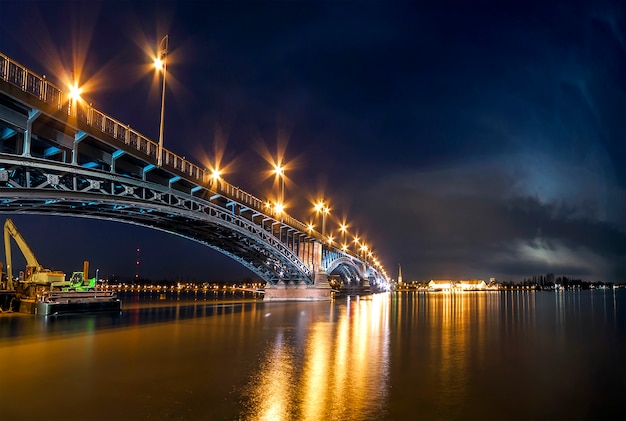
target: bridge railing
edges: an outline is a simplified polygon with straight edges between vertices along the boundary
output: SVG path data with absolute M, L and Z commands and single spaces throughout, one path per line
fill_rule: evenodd
M 35 73 L 0 52 L 0 78 L 18 87 L 22 90 L 53 106 L 62 111 L 66 103 L 68 113 L 90 126 L 153 158 L 157 158 L 158 152 L 158 144 L 127 125 L 95 109 L 91 105 L 81 101 L 72 101 L 68 94 L 42 76 Z M 205 170 L 164 148 L 162 154 L 162 162 L 184 173 L 194 179 L 203 182 L 206 178 Z
M 47 80 L 45 76 L 40 76 L 0 52 L 0 79 L 18 87 L 23 91 L 32 95 L 44 102 L 54 106 L 60 111 L 66 108 L 68 113 L 89 126 L 98 130 L 122 142 L 132 148 L 154 158 L 158 156 L 158 144 L 127 125 L 99 111 L 84 101 L 73 101 L 70 96 L 57 86 Z M 202 185 L 207 185 L 210 177 L 207 170 L 164 148 L 162 148 L 162 164 L 176 169 Z M 264 201 L 220 179 L 220 182 L 213 188 L 227 197 L 261 212 L 266 212 Z M 302 222 L 286 214 L 281 214 L 280 218 L 282 222 L 304 233 L 308 232 L 311 237 L 323 240 L 322 236 L 317 232 L 308 230 L 308 226 Z
M 22 89 L 23 91 L 35 96 L 41 100 L 50 104 L 56 105 L 58 109 L 62 109 L 62 91 L 58 87 L 46 80 L 45 76 L 40 76 L 1 53 L 0 54 L 0 79 L 4 80 Z
M 245 191 L 222 180 L 220 180 L 215 187 L 215 190 L 219 193 L 223 194 L 227 197 L 230 198 L 257 210 L 263 210 L 264 202 L 260 199 L 246 192 Z

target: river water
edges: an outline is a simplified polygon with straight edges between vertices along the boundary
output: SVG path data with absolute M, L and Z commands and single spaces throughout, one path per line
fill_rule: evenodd
M 218 297 L 212 295 L 170 296 L 158 301 L 153 294 L 126 294 L 122 314 L 77 315 L 42 318 L 25 315 L 0 315 L 0 420 L 132 420 L 155 419 L 216 420 L 544 420 L 626 419 L 626 289 L 567 292 L 524 292 L 428 293 L 402 292 L 337 298 L 332 302 L 305 303 L 263 302 L 250 296 Z

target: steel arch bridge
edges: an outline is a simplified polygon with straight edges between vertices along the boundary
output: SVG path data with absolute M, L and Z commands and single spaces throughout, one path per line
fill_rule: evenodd
M 267 286 L 327 287 L 328 276 L 337 275 L 346 283 L 361 282 L 375 287 L 386 285 L 384 271 L 363 256 L 342 251 L 326 243 L 319 233 L 309 230 L 305 224 L 285 214 L 277 215 L 260 199 L 219 179 L 212 178 L 205 169 L 165 149 L 126 125 L 77 100 L 70 99 L 60 88 L 0 53 L 0 212 L 64 215 L 118 221 L 157 229 L 196 241 L 230 256 L 266 281 Z M 160 151 L 161 165 L 157 164 Z

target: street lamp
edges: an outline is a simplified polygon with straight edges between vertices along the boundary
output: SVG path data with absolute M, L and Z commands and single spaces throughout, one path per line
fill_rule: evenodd
M 366 258 L 366 256 L 368 249 L 367 245 L 366 245 L 363 243 L 360 248 L 361 252 L 361 256 L 364 258 Z
M 154 61 L 154 66 L 157 71 L 162 71 L 163 75 L 162 82 L 162 92 L 160 116 L 159 138 L 158 149 L 157 165 L 162 166 L 163 137 L 164 119 L 164 103 L 165 99 L 166 73 L 167 64 L 166 60 L 168 52 L 169 35 L 165 35 L 159 45 L 157 56 Z
M 75 83 L 69 87 L 69 95 L 70 99 L 74 101 L 79 100 L 82 92 L 82 90 L 78 85 L 75 81 Z
M 345 244 L 345 239 L 347 231 L 347 226 L 345 223 L 345 222 L 340 225 L 340 228 L 339 228 L 342 235 L 342 240 Z
M 209 182 L 209 187 L 213 187 L 217 190 L 219 187 L 219 182 L 221 179 L 221 172 L 218 168 L 214 168 L 211 170 L 211 174 Z
M 344 221 L 340 226 L 339 229 L 341 233 L 342 243 L 342 251 L 346 252 L 347 250 L 346 238 L 347 230 L 347 225 Z
M 72 83 L 74 84 L 68 86 L 69 90 L 68 97 L 68 115 L 72 115 L 72 114 L 76 115 L 75 109 L 72 113 L 72 107 L 76 107 L 77 102 L 81 100 L 82 89 L 78 86 L 77 82 Z
M 280 178 L 280 188 L 281 194 L 280 192 L 279 199 L 280 203 L 284 203 L 285 187 L 285 176 L 284 169 L 286 168 L 279 163 L 275 165 L 274 166 L 274 172 L 276 176 Z
M 319 214 L 321 211 L 322 215 L 322 236 L 325 236 L 325 220 L 326 216 L 329 212 L 329 207 L 325 204 L 323 200 L 320 200 L 319 202 L 315 204 L 315 211 Z
M 281 203 L 276 203 L 275 206 L 275 211 L 278 216 L 281 216 L 281 222 L 282 220 L 282 215 L 284 211 L 284 205 Z

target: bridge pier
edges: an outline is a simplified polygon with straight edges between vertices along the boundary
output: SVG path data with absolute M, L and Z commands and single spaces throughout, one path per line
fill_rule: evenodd
M 308 285 L 303 282 L 298 283 L 286 282 L 281 281 L 276 285 L 266 285 L 265 290 L 264 301 L 331 301 L 331 288 L 328 281 L 328 275 L 323 271 L 318 271 L 315 276 L 315 280 L 313 285 Z

